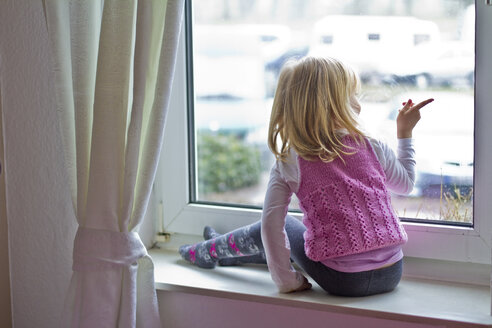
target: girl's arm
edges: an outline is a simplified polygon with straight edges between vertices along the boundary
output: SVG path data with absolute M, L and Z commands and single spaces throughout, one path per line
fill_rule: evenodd
M 301 290 L 306 281 L 305 277 L 293 268 L 290 261 L 290 247 L 284 226 L 290 200 L 293 192 L 286 181 L 282 178 L 277 162 L 271 170 L 270 177 L 263 207 L 261 233 L 269 270 L 273 280 L 277 286 L 280 292 L 286 293 Z
M 431 98 L 414 105 L 411 99 L 403 103 L 404 107 L 400 110 L 396 120 L 397 126 L 398 149 L 396 157 L 392 150 L 385 144 L 380 142 L 372 143 L 377 156 L 382 165 L 386 175 L 387 181 L 387 187 L 392 191 L 396 193 L 405 195 L 411 192 L 415 183 L 415 154 L 412 137 L 412 131 L 420 119 L 420 109 L 435 100 Z
M 413 144 L 413 139 L 407 138 L 405 139 L 398 139 L 398 145 L 397 154 L 385 143 L 375 140 L 371 140 L 373 147 L 386 175 L 386 184 L 389 190 L 397 194 L 406 195 L 412 191 L 415 183 L 415 167 L 416 163 L 415 158 L 415 152 Z

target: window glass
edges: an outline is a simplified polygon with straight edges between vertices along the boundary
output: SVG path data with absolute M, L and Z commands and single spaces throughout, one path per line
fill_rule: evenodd
M 392 147 L 396 147 L 396 116 L 402 102 L 410 98 L 416 102 L 432 97 L 436 101 L 422 110 L 422 118 L 414 131 L 417 166 L 417 181 L 413 193 L 407 197 L 392 195 L 393 205 L 402 218 L 461 224 L 472 224 L 473 210 L 474 112 L 475 17 L 474 0 L 366 0 L 340 1 L 298 0 L 283 1 L 265 0 L 201 0 L 193 2 L 193 65 L 194 105 L 192 109 L 194 128 L 192 137 L 195 161 L 192 171 L 195 192 L 191 200 L 199 202 L 261 207 L 273 159 L 266 142 L 269 117 L 279 71 L 288 58 L 310 55 L 333 56 L 352 64 L 362 79 L 361 106 L 361 120 L 369 134 L 385 141 Z M 293 210 L 298 209 L 295 198 L 291 205 Z

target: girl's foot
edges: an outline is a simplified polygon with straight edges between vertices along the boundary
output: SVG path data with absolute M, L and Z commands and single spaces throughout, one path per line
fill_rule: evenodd
M 201 268 L 211 269 L 215 267 L 217 263 L 217 260 L 211 256 L 208 251 L 203 245 L 203 242 L 198 244 L 190 245 L 184 245 L 179 248 L 179 252 L 183 259 L 192 263 L 196 265 Z
M 218 262 L 219 266 L 237 266 L 242 264 L 253 263 L 257 263 L 266 264 L 266 260 L 263 252 L 262 254 L 246 256 L 223 258 L 219 259 Z M 209 240 L 220 236 L 220 234 L 215 231 L 215 229 L 209 226 L 204 226 L 203 236 L 205 240 Z
M 221 235 L 220 234 L 216 232 L 213 228 L 209 226 L 205 226 L 204 229 L 203 234 L 204 240 L 209 240 L 217 237 Z

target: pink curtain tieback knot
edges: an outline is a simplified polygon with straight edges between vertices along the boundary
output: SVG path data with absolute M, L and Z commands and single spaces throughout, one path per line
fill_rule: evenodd
M 142 257 L 147 255 L 147 251 L 137 232 L 122 232 L 79 227 L 74 241 L 73 258 L 73 271 L 102 271 L 114 269 L 123 266 L 129 266 L 135 263 Z

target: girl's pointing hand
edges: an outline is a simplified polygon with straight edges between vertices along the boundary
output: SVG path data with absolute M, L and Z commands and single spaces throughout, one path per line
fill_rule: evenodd
M 411 99 L 403 103 L 404 107 L 400 110 L 398 115 L 396 119 L 397 127 L 397 138 L 400 139 L 407 138 L 411 138 L 413 129 L 416 125 L 420 118 L 420 109 L 435 100 L 431 98 L 421 102 L 417 104 L 414 104 Z

